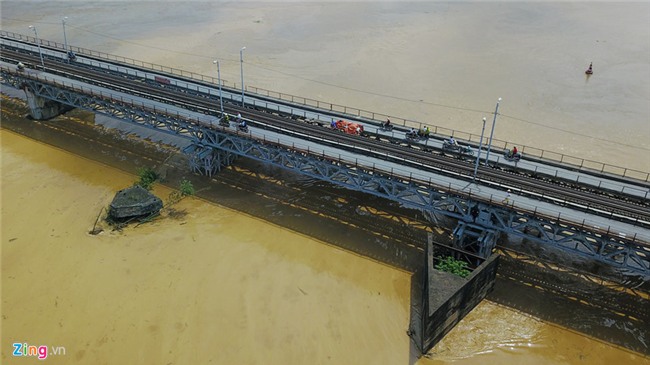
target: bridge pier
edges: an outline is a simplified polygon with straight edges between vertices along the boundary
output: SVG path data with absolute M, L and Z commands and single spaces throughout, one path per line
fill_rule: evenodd
M 70 110 L 74 108 L 70 106 L 36 95 L 29 87 L 26 86 L 22 88 L 25 92 L 30 110 L 31 117 L 36 120 L 45 120 L 50 119 Z
M 429 233 L 424 256 L 425 260 L 424 266 L 413 275 L 411 291 L 412 298 L 410 327 L 408 333 L 420 354 L 425 354 L 430 350 L 462 319 L 491 292 L 495 284 L 499 258 L 499 254 L 494 254 L 484 258 L 450 247 L 441 246 L 435 243 L 431 233 Z M 460 258 L 464 261 L 474 261 L 472 273 L 467 278 L 461 278 L 453 274 L 440 271 L 435 268 L 436 256 L 446 256 L 448 255 Z
M 460 220 L 453 232 L 453 247 L 468 252 L 473 253 L 483 258 L 488 258 L 492 253 L 492 251 L 496 245 L 497 237 L 497 233 L 495 230 L 487 229 L 483 227 L 461 221 Z
M 185 148 L 184 152 L 190 156 L 189 161 L 192 171 L 201 175 L 212 176 L 221 171 L 222 168 L 230 165 L 235 160 L 235 155 L 229 152 L 202 145 L 198 143 L 195 143 Z

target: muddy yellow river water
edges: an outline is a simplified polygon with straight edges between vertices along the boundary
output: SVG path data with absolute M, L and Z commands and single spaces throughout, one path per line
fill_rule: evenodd
M 186 198 L 175 207 L 188 213 L 176 218 L 167 217 L 144 225 L 89 235 L 99 211 L 109 203 L 116 190 L 132 185 L 136 177 L 122 171 L 4 130 L 0 131 L 2 190 L 2 364 L 39 363 L 35 356 L 14 357 L 12 343 L 65 348 L 65 355 L 49 353 L 46 363 L 61 364 L 324 364 L 412 364 L 406 330 L 408 326 L 410 275 L 289 230 L 197 198 Z M 540 321 L 491 302 L 483 302 L 434 349 L 431 357 L 419 359 L 419 364 L 571 364 L 650 363 L 638 355 Z M 160 196 L 167 196 L 170 189 L 159 185 L 153 191 Z
M 187 214 L 93 236 L 89 233 L 100 210 L 108 205 L 115 192 L 134 183 L 136 176 L 95 161 L 103 154 L 102 150 L 90 160 L 4 129 L 0 130 L 1 216 L 1 364 L 412 364 L 604 364 L 650 364 L 648 358 L 539 320 L 485 300 L 434 348 L 430 358 L 413 359 L 407 336 L 411 275 L 258 218 L 197 198 L 186 198 L 175 207 Z M 240 78 L 240 49 L 243 45 L 246 84 L 478 134 L 482 116 L 491 119 L 497 97 L 503 97 L 494 138 L 644 171 L 650 169 L 649 46 L 648 3 L 528 2 L 416 2 L 298 3 L 177 1 L 93 2 L 1 1 L 2 30 L 32 35 L 28 25 L 36 25 L 42 38 L 63 42 L 61 16 L 67 16 L 68 44 L 217 77 L 213 59 L 221 59 L 222 76 L 232 87 Z M 45 362 L 33 356 L 13 356 L 13 343 L 51 348 Z M 595 75 L 586 79 L 583 70 L 594 61 Z M 171 190 L 157 185 L 154 192 L 165 198 Z

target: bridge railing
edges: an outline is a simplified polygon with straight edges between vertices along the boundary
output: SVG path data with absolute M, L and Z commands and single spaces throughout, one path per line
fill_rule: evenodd
M 68 45 L 68 49 L 74 52 L 75 54 L 104 59 L 104 60 L 122 63 L 135 66 L 146 69 L 163 73 L 170 74 L 199 81 L 217 84 L 218 82 L 217 78 L 211 77 L 180 69 L 156 64 L 115 55 L 103 52 L 75 46 Z M 0 36 L 36 44 L 38 40 L 34 37 L 17 33 L 0 30 Z M 41 46 L 61 50 L 65 50 L 65 44 L 40 38 L 39 39 Z M 227 84 L 228 80 L 222 79 L 222 84 Z
M 556 152 L 493 138 L 492 142 L 491 153 L 501 154 L 506 150 L 517 146 L 518 150 L 528 158 L 533 157 L 542 161 L 573 166 L 577 171 L 591 171 L 609 174 L 638 180 L 648 182 L 650 181 L 650 172 L 646 172 L 638 170 L 609 164 Z M 448 136 L 452 136 L 456 139 L 471 142 L 478 146 L 480 142 L 480 135 L 441 127 L 434 126 L 431 130 L 432 133 L 441 137 Z M 484 136 L 483 143 L 483 147 L 486 148 L 488 141 L 488 137 Z
M 334 104 L 307 98 L 251 86 L 245 86 L 246 92 L 320 109 L 334 113 L 344 114 L 373 121 L 378 124 L 389 118 L 393 124 L 420 129 L 425 126 L 429 127 L 431 133 L 441 138 L 452 136 L 456 139 L 470 142 L 479 145 L 481 141 L 480 135 L 456 130 L 403 118 L 346 106 Z M 494 153 L 500 154 L 505 150 L 515 146 L 528 157 L 534 157 L 540 160 L 573 166 L 576 170 L 600 172 L 647 182 L 650 182 L 650 173 L 634 169 L 618 166 L 547 150 L 493 138 L 491 148 Z M 484 136 L 483 145 L 487 145 L 488 137 Z
M 250 90 L 259 95 L 277 99 L 336 113 L 340 113 L 371 120 L 378 124 L 389 118 L 394 123 L 407 127 L 412 127 L 420 129 L 425 126 L 429 127 L 431 134 L 439 138 L 445 138 L 451 135 L 456 139 L 473 143 L 478 146 L 481 140 L 480 135 L 414 121 L 379 113 L 333 104 L 250 86 L 245 88 L 250 95 Z M 592 171 L 630 178 L 646 182 L 650 181 L 650 173 L 577 157 L 542 149 L 493 138 L 491 148 L 492 153 L 498 156 L 508 149 L 517 146 L 520 151 L 528 157 L 534 157 L 542 161 L 573 166 L 578 171 Z M 266 102 L 253 102 L 254 105 L 265 105 L 267 109 L 271 109 Z M 484 136 L 483 143 L 485 149 L 487 145 L 488 137 Z
M 480 144 L 480 135 L 451 129 L 417 121 L 347 106 L 339 105 L 303 97 L 246 85 L 244 90 L 248 93 L 277 99 L 301 105 L 370 120 L 378 124 L 390 118 L 392 123 L 406 127 L 421 128 L 428 126 L 432 134 L 440 137 L 449 136 L 476 144 Z M 517 146 L 522 153 L 529 157 L 534 157 L 547 162 L 573 166 L 576 170 L 600 172 L 647 182 L 650 182 L 650 172 L 642 171 L 572 156 L 556 152 L 493 138 L 492 143 L 492 151 L 500 154 L 504 150 Z M 206 83 L 218 84 L 218 80 L 213 77 L 195 73 L 188 71 L 110 54 L 104 52 L 68 45 L 69 49 L 78 54 L 126 64 L 166 74 L 174 75 Z M 0 30 L 0 36 L 37 44 L 36 38 L 17 33 Z M 40 38 L 41 46 L 64 50 L 64 44 Z M 223 85 L 228 85 L 228 80 L 221 79 Z M 237 89 L 237 83 L 232 83 L 233 89 Z M 487 137 L 484 136 L 483 144 L 487 144 Z

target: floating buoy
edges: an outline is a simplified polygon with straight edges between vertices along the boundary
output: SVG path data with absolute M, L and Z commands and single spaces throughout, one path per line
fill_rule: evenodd
M 592 67 L 593 63 L 590 63 L 589 67 L 585 72 L 585 74 L 589 75 L 593 74 L 593 70 Z

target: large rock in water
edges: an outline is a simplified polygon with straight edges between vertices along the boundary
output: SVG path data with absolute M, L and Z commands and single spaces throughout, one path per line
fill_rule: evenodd
M 136 217 L 148 216 L 159 212 L 163 205 L 162 201 L 157 197 L 145 189 L 138 185 L 119 191 L 114 198 L 110 205 L 109 213 L 109 217 L 115 220 L 124 220 Z

